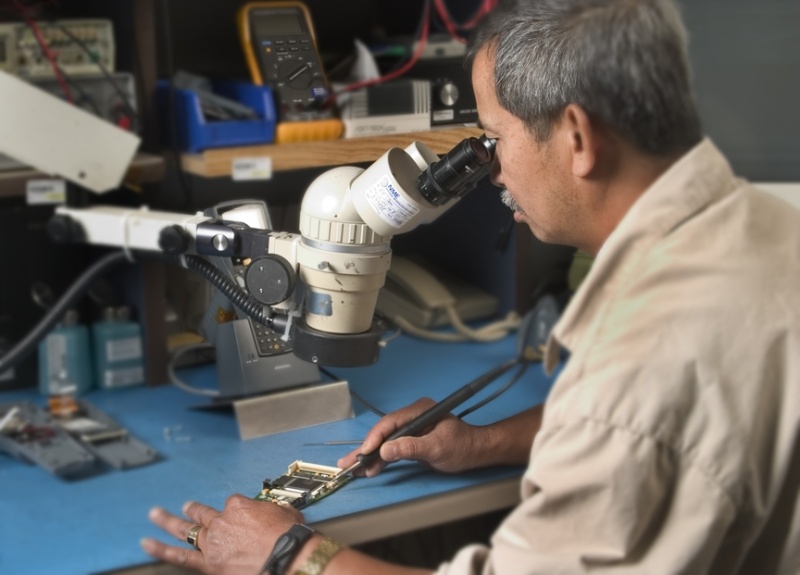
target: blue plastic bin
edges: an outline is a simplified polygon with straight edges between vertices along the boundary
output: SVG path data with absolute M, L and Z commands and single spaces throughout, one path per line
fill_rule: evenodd
M 261 119 L 254 120 L 207 121 L 203 114 L 198 96 L 195 92 L 178 88 L 174 88 L 176 122 L 178 145 L 183 152 L 195 153 L 211 148 L 251 145 L 270 143 L 274 141 L 276 118 L 273 96 L 270 88 L 237 81 L 214 81 L 212 84 L 214 93 L 238 102 L 253 109 Z M 172 121 L 170 115 L 172 111 L 168 104 L 169 84 L 165 79 L 157 83 L 160 116 L 165 126 L 167 122 Z

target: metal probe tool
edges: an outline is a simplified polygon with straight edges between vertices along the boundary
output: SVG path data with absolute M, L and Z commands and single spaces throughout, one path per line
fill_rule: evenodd
M 513 358 L 499 365 L 460 388 L 397 430 L 384 440 L 381 444 L 406 436 L 416 436 L 441 419 L 453 409 L 476 394 L 490 383 L 521 362 L 518 358 Z M 379 458 L 380 446 L 370 453 L 357 455 L 357 462 L 337 473 L 333 480 L 339 479 L 361 467 L 367 467 Z

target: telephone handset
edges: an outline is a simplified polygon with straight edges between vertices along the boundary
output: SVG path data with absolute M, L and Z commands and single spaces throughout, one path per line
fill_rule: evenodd
M 410 300 L 425 309 L 431 310 L 449 305 L 455 305 L 456 299 L 448 288 L 435 276 L 421 265 L 407 258 L 394 257 L 387 275 L 387 285 L 385 289 L 405 294 Z
M 462 341 L 466 339 L 491 340 L 503 337 L 518 325 L 520 319 L 514 314 L 503 320 L 476 330 L 467 327 L 462 322 L 490 317 L 497 312 L 498 302 L 496 298 L 471 285 L 460 278 L 441 269 L 436 269 L 429 263 L 393 256 L 384 287 L 380 290 L 376 311 L 398 324 L 401 329 L 417 336 L 446 341 Z M 452 325 L 457 333 L 430 332 L 430 328 Z

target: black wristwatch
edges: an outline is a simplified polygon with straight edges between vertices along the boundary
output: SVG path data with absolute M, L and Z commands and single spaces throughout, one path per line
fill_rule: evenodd
M 288 566 L 303 546 L 311 537 L 316 532 L 311 528 L 302 524 L 294 524 L 290 530 L 280 536 L 277 540 L 274 547 L 261 572 L 270 575 L 284 575 Z

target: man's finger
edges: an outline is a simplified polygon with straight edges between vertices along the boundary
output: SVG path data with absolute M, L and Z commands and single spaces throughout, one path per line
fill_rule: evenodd
M 357 470 L 356 473 L 361 474 L 369 478 L 375 477 L 385 468 L 386 464 L 382 460 L 378 459 L 371 465 L 365 469 Z
M 359 451 L 355 450 L 340 458 L 337 462 L 337 467 L 344 469 L 344 468 L 348 467 L 354 463 L 356 459 L 355 458 Z
M 145 538 L 141 540 L 141 547 L 148 555 L 171 564 L 185 566 L 202 572 L 206 572 L 206 564 L 201 552 L 196 550 L 185 548 L 171 546 L 157 540 L 149 538 Z
M 380 448 L 386 438 L 402 426 L 417 417 L 435 403 L 431 398 L 422 398 L 412 404 L 384 416 L 369 430 L 361 446 L 342 457 L 337 462 L 337 466 L 341 468 L 348 468 L 355 462 L 358 455 L 370 453 Z M 379 474 L 381 470 L 385 467 L 385 463 L 381 461 L 376 461 L 366 469 L 362 468 L 357 469 L 353 474 L 357 476 L 363 476 L 372 477 Z
M 149 517 L 152 522 L 177 539 L 182 541 L 186 541 L 186 536 L 189 530 L 196 525 L 196 523 L 188 521 L 176 516 L 161 508 L 155 507 L 149 513 Z
M 213 508 L 194 501 L 189 501 L 184 504 L 183 508 L 183 512 L 185 516 L 191 519 L 196 523 L 208 527 L 211 521 L 221 513 Z
M 384 440 L 401 427 L 414 419 L 427 410 L 434 402 L 427 398 L 422 398 L 411 405 L 400 409 L 385 416 L 375 424 L 365 437 L 364 442 L 358 452 L 361 453 L 367 453 L 379 448 Z

